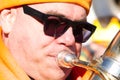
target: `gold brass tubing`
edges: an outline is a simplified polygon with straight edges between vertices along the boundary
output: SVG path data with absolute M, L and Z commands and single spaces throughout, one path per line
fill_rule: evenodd
M 97 67 L 87 64 L 88 65 L 81 64 L 81 61 L 83 63 L 87 63 L 79 60 L 73 60 L 72 64 L 75 66 L 81 67 L 87 69 L 85 70 L 90 70 L 99 75 L 102 79 L 103 80 L 111 80 L 109 79 L 108 78 L 105 74 L 105 72 L 104 72 L 99 69 L 97 69 Z
M 90 70 L 99 75 L 102 79 L 103 80 L 110 80 L 108 79 L 107 78 L 105 75 L 106 74 L 103 74 L 102 70 L 98 69 L 97 65 L 95 68 L 94 64 L 95 66 L 96 64 L 83 61 L 79 60 L 76 56 L 75 54 L 67 52 L 68 51 L 63 51 L 59 53 L 58 56 L 57 60 L 60 66 L 63 67 L 70 68 L 74 66 L 76 66 L 84 68 L 88 70 Z

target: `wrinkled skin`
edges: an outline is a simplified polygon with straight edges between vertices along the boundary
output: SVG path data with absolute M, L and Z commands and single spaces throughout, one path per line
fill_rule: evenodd
M 39 22 L 30 16 L 26 14 L 24 14 L 23 9 L 22 7 L 15 7 L 17 8 L 6 9 L 1 11 L 0 15 L 1 25 L 3 29 L 3 38 L 5 43 L 13 56 L 26 73 L 30 76 L 36 80 L 65 80 L 66 78 L 69 74 L 71 70 L 72 69 L 63 68 L 59 67 L 59 66 L 56 60 L 56 56 L 57 56 L 59 51 L 66 50 L 70 51 L 68 52 L 73 52 L 78 56 L 79 56 L 81 47 L 81 44 L 75 42 L 75 39 L 72 33 L 72 28 L 70 27 L 64 34 L 57 38 L 52 37 L 44 34 L 43 27 L 44 27 L 42 23 Z M 44 4 L 40 4 L 28 5 L 31 7 L 40 11 L 44 13 L 51 13 L 58 14 L 58 13 L 63 15 L 67 18 L 74 21 L 77 20 L 85 19 L 86 17 L 86 13 L 85 9 L 75 4 L 63 3 L 42 3 Z

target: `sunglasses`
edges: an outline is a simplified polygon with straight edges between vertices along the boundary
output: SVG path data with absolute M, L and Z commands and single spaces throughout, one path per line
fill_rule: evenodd
M 28 6 L 26 5 L 24 5 L 23 8 L 25 14 L 29 15 L 34 18 L 38 21 L 44 24 L 44 32 L 46 35 L 58 37 L 65 33 L 66 32 L 68 28 L 72 27 L 72 30 L 74 31 L 72 31 L 76 42 L 81 43 L 83 43 L 87 41 L 91 36 L 94 32 L 96 28 L 95 26 L 87 22 L 83 21 L 78 21 L 80 22 L 76 21 L 72 21 L 68 19 L 64 18 L 60 16 L 55 15 L 45 14 Z

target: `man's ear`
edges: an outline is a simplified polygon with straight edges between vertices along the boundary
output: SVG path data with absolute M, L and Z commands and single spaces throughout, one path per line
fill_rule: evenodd
M 15 21 L 17 12 L 16 9 L 5 9 L 1 11 L 0 14 L 0 22 L 2 29 L 5 34 L 8 34 L 10 32 Z

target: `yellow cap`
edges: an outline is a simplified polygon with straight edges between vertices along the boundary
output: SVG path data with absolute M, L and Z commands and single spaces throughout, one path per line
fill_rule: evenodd
M 88 14 L 90 8 L 91 2 L 91 0 L 0 0 L 0 10 L 7 8 L 14 7 L 14 6 L 18 6 L 26 4 L 31 4 L 38 3 L 51 2 L 65 2 L 77 4 L 85 8 Z

